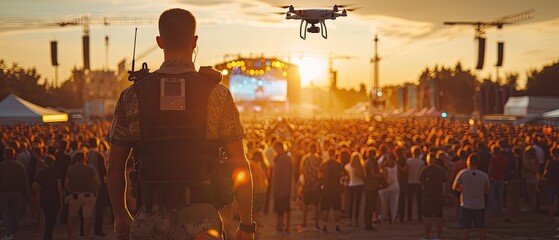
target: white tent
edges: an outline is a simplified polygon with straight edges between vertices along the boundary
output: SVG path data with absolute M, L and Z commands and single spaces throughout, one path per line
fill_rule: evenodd
M 32 103 L 12 94 L 11 94 L 0 102 L 0 124 L 8 124 L 31 123 L 65 122 L 68 121 L 68 115 L 64 113 L 54 110 L 42 107 Z
M 548 118 L 559 118 L 559 109 L 556 109 L 545 113 L 543 113 L 543 117 Z
M 511 97 L 507 102 L 504 107 L 504 115 L 508 115 L 520 117 L 540 116 L 542 114 L 555 109 L 559 108 L 559 98 L 555 97 L 547 97 L 525 96 L 519 97 Z

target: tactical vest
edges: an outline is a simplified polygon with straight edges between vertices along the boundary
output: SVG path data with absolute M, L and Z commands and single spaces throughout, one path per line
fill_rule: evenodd
M 171 208 L 176 208 L 185 203 L 211 203 L 216 205 L 216 198 L 211 183 L 213 172 L 219 164 L 220 148 L 217 141 L 210 141 L 206 140 L 207 118 L 207 107 L 208 99 L 212 90 L 219 81 L 213 81 L 196 72 L 188 72 L 182 74 L 174 75 L 158 73 L 153 73 L 136 82 L 133 86 L 138 98 L 139 106 L 140 141 L 135 148 L 135 158 L 137 162 L 137 197 L 140 206 L 145 206 L 149 209 L 155 204 Z M 184 78 L 185 103 L 184 110 L 160 110 L 161 82 L 163 78 Z

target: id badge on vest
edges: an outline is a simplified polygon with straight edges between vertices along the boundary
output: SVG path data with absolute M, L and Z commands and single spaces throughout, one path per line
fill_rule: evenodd
M 160 81 L 161 86 L 160 99 L 160 110 L 165 111 L 181 110 L 185 110 L 185 78 L 161 78 Z

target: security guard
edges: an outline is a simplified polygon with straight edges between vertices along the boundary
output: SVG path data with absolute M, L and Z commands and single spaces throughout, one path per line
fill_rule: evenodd
M 222 223 L 217 209 L 228 203 L 227 186 L 222 179 L 236 179 L 234 196 L 237 202 L 241 222 L 236 233 L 236 239 L 253 239 L 256 226 L 252 218 L 252 179 L 242 143 L 246 134 L 239 117 L 239 113 L 228 89 L 219 83 L 221 76 L 216 70 L 203 67 L 195 71 L 192 55 L 197 43 L 196 20 L 190 12 L 182 9 L 171 9 L 162 13 L 159 19 L 159 35 L 156 39 L 158 45 L 164 52 L 165 62 L 153 73 L 142 76 L 135 81 L 134 85 L 124 90 L 119 99 L 108 138 L 111 144 L 108 172 L 108 187 L 115 218 L 115 233 L 119 239 L 223 239 Z M 133 147 L 137 170 L 135 186 L 139 209 L 135 217 L 131 217 L 125 205 L 125 168 L 128 155 Z M 231 166 L 231 171 L 224 171 L 224 161 Z M 230 173 L 231 178 L 224 178 L 223 171 Z M 226 158 L 220 157 L 223 149 Z

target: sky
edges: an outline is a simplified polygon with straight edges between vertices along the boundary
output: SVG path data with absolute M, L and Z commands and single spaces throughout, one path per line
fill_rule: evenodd
M 302 85 L 328 86 L 328 57 L 332 54 L 351 58 L 333 60 L 333 66 L 338 72 L 338 85 L 343 88 L 356 87 L 363 83 L 369 87 L 372 80 L 372 69 L 370 60 L 373 55 L 373 38 L 377 33 L 379 38 L 380 74 L 381 85 L 392 85 L 407 82 L 417 82 L 420 73 L 427 67 L 438 65 L 453 66 L 460 61 L 465 68 L 475 69 L 477 54 L 474 28 L 470 26 L 444 26 L 443 21 L 474 21 L 491 19 L 531 9 L 536 11 L 533 19 L 512 25 L 507 25 L 502 29 L 490 28 L 486 32 L 487 43 L 485 69 L 475 72 L 480 78 L 495 77 L 496 71 L 497 41 L 505 41 L 505 52 L 504 65 L 499 71 L 501 79 L 506 73 L 519 72 L 521 84 L 526 78 L 526 72 L 559 60 L 559 0 L 470 0 L 466 1 L 450 0 L 372 0 L 330 1 L 307 0 L 303 1 L 271 0 L 204 0 L 198 1 L 176 0 L 88 0 L 1 0 L 0 5 L 0 59 L 28 67 L 35 67 L 42 76 L 50 80 L 54 79 L 55 71 L 50 62 L 50 41 L 58 40 L 59 82 L 69 78 L 71 68 L 83 66 L 81 39 L 83 28 L 79 26 L 65 27 L 46 27 L 41 25 L 88 14 L 111 19 L 130 15 L 156 19 L 163 10 L 177 7 L 189 10 L 198 18 L 199 51 L 196 65 L 214 65 L 237 55 L 276 57 L 301 65 Z M 138 26 L 137 56 L 146 55 L 137 62 L 147 62 L 151 70 L 157 69 L 163 60 L 162 50 L 147 51 L 155 47 L 155 38 L 158 34 L 157 23 L 148 24 L 129 25 L 114 25 L 92 24 L 90 28 L 92 69 L 116 68 L 117 63 L 125 59 L 130 63 L 133 48 L 134 28 Z M 352 4 L 360 9 L 334 21 L 327 20 L 328 39 L 323 39 L 317 34 L 308 34 L 306 41 L 299 38 L 299 22 L 272 13 L 283 10 L 276 6 L 291 4 L 298 8 L 330 8 L 335 4 Z M 105 46 L 105 36 L 109 36 L 108 56 Z M 6 24 L 20 21 L 26 24 Z

